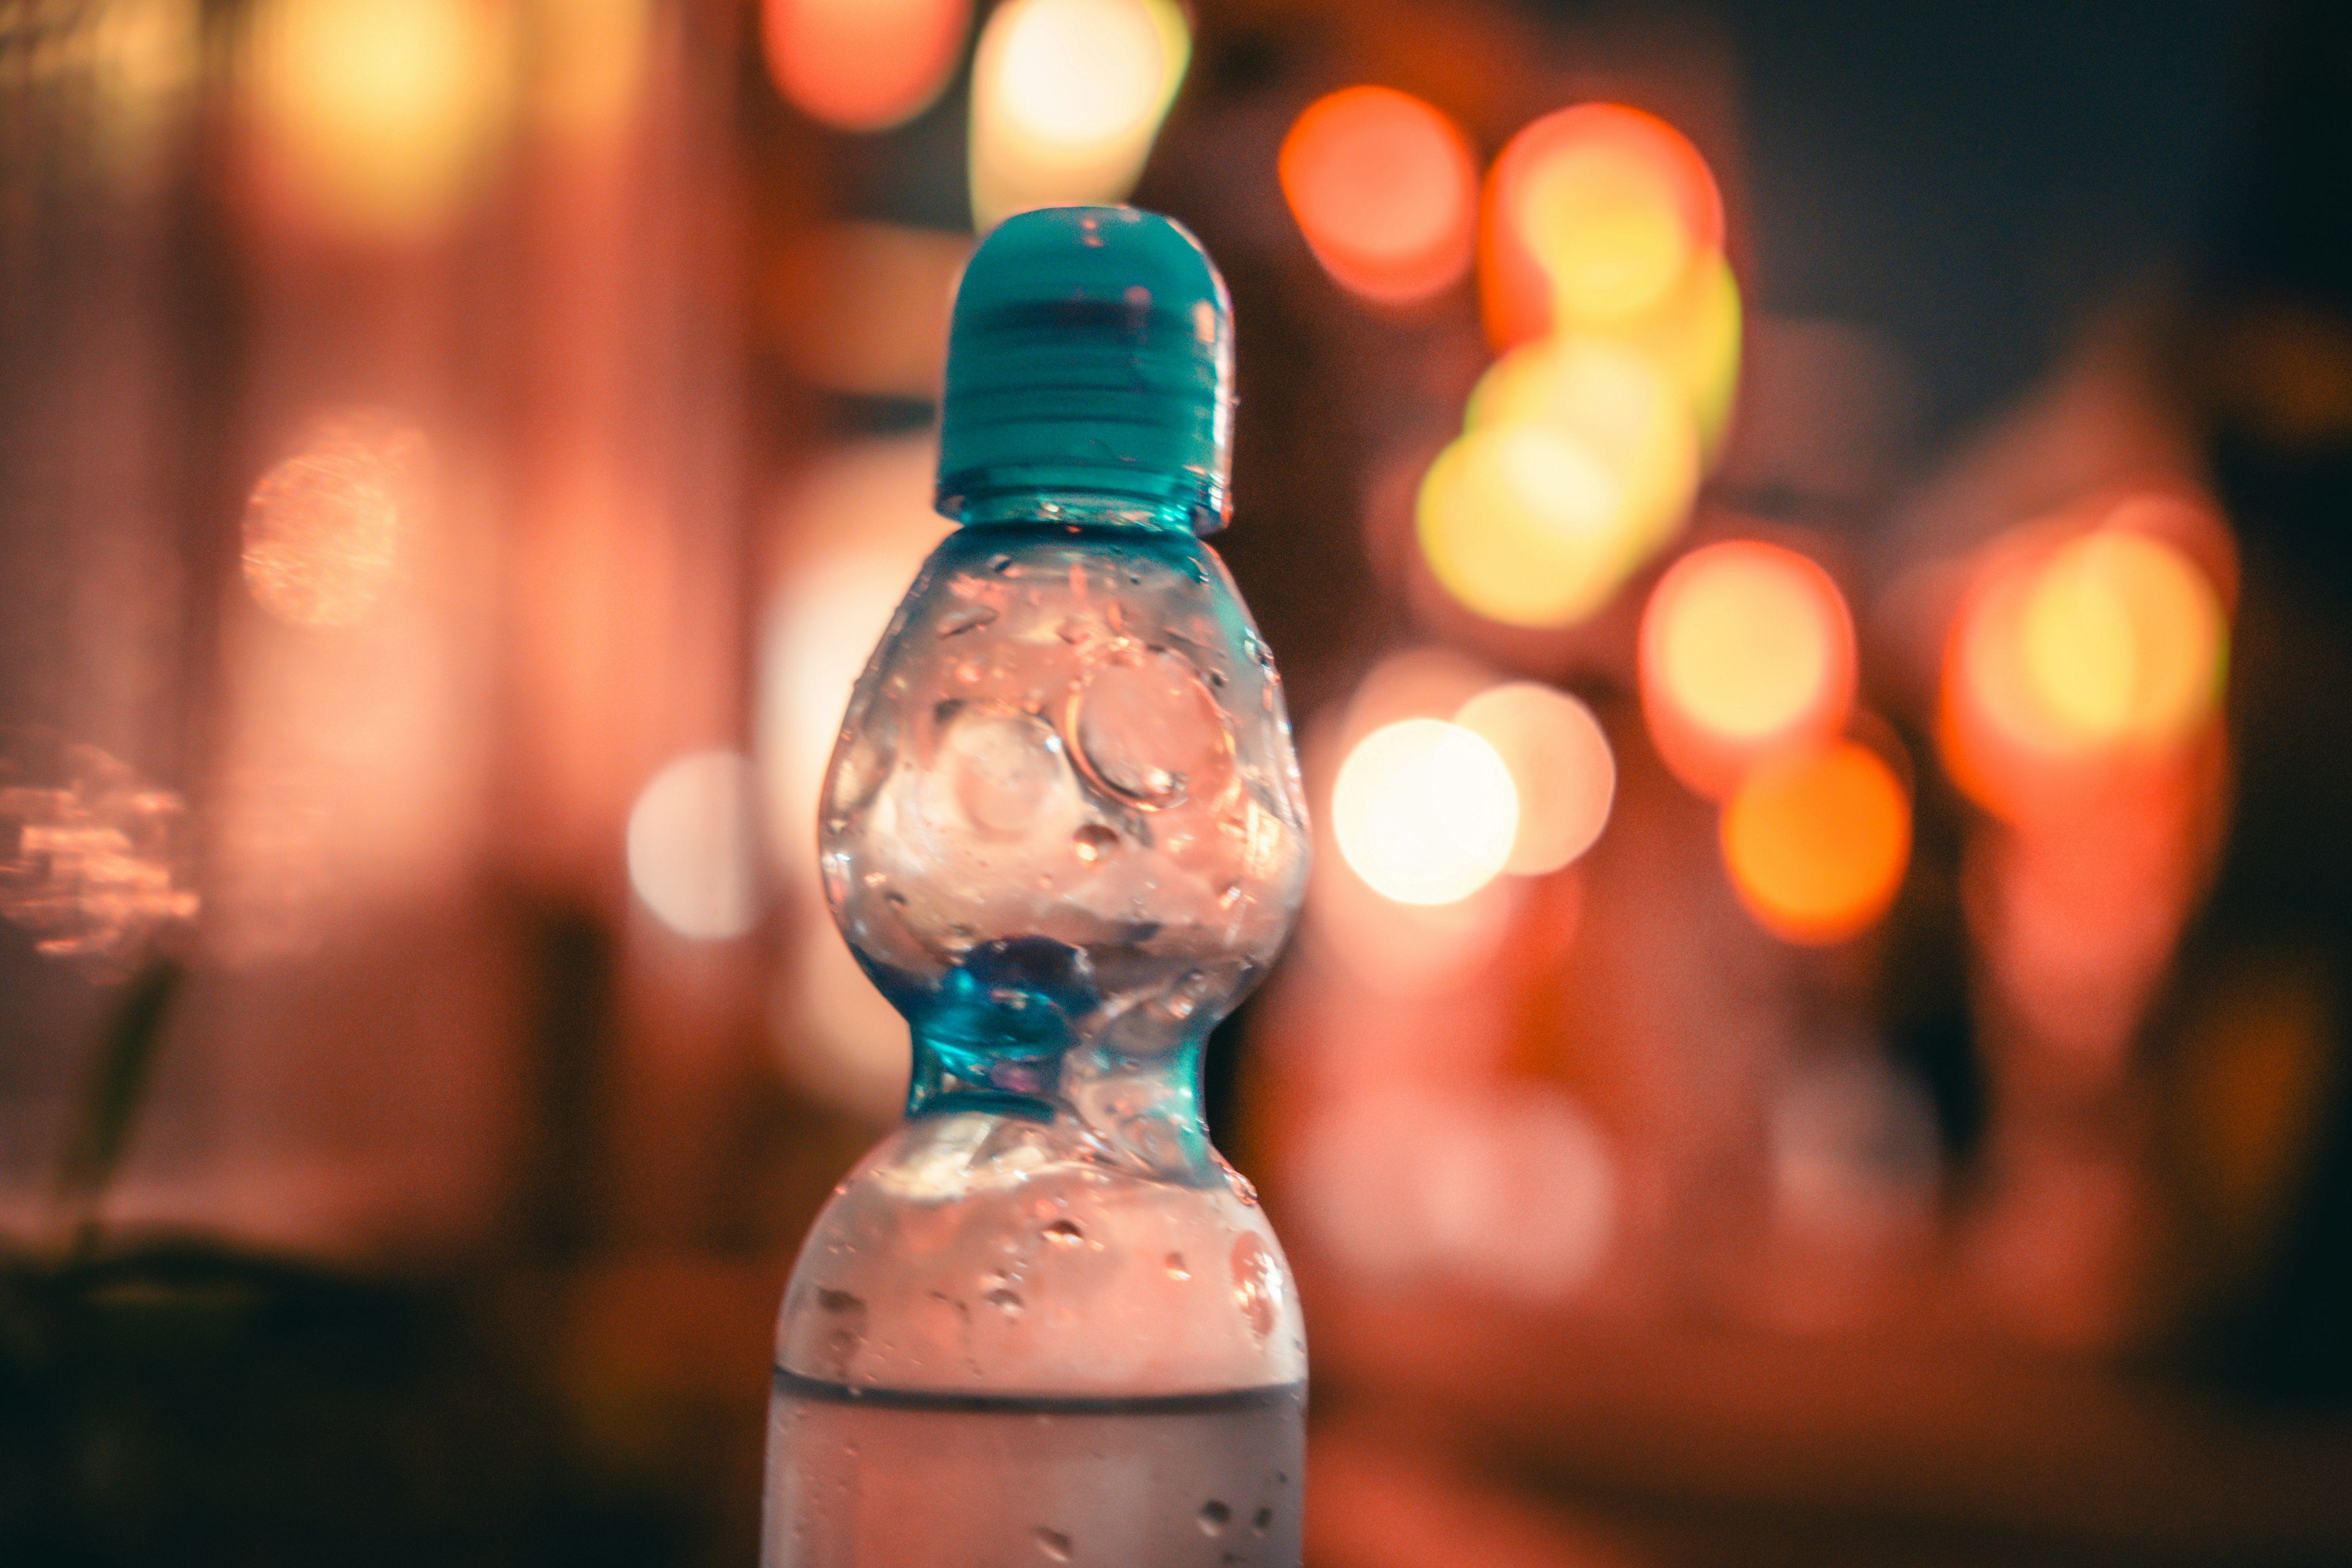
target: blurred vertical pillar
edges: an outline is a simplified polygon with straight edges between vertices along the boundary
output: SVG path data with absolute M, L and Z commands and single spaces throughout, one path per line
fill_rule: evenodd
M 707 1239 L 725 1180 L 723 1131 L 757 1059 L 753 943 L 740 940 L 697 942 L 668 931 L 631 897 L 622 851 L 632 800 L 665 763 L 688 751 L 743 748 L 747 584 L 742 531 L 741 286 L 730 140 L 740 21 L 732 7 L 618 0 L 575 5 L 543 0 L 549 26 L 578 29 L 567 58 L 579 75 L 545 99 L 532 133 L 517 310 L 519 436 L 512 524 L 498 836 L 541 957 L 528 1051 L 541 1137 L 521 1151 L 526 1212 L 541 1241 L 562 1252 L 591 1239 L 625 1247 Z M 616 91 L 620 39 L 635 55 L 634 87 Z
M 184 805 L 199 771 L 212 670 L 203 584 L 209 551 L 193 499 L 211 482 L 191 361 L 209 347 L 179 330 L 215 278 L 183 260 L 196 218 L 188 191 L 196 140 L 200 20 L 194 0 L 118 0 L 110 5 L 26 4 L 0 10 L 0 789 L 55 785 L 33 752 L 51 742 L 96 746 Z M 30 890 L 11 877 L 0 900 L 0 1230 L 30 1226 L 47 1191 L 71 1088 L 109 1002 L 104 980 L 38 953 L 16 897 Z M 0 809 L 0 862 L 16 859 L 20 821 Z
M 208 15 L 205 159 L 196 171 L 237 307 L 231 353 L 201 366 L 211 426 L 194 439 L 221 453 L 226 471 L 201 496 L 220 680 L 205 780 L 205 961 L 163 1062 L 155 1127 L 123 1198 L 126 1215 L 309 1250 L 433 1256 L 490 1243 L 512 1099 L 506 968 L 479 879 L 488 820 L 501 445 L 493 383 L 503 346 L 478 325 L 506 251 L 499 209 L 525 60 L 511 5 L 387 7 L 348 0 L 254 0 Z

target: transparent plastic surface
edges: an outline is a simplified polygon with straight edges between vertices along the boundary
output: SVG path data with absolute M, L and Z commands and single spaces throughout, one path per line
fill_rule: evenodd
M 1208 1033 L 1270 963 L 1295 919 L 1307 869 L 1305 812 L 1277 675 L 1220 562 L 1176 520 L 1088 510 L 1083 498 L 1039 499 L 1031 521 L 968 525 L 936 551 L 857 684 L 821 804 L 820 854 L 830 903 L 860 963 L 910 1024 L 915 1055 L 907 1121 L 840 1184 L 804 1246 L 780 1316 L 765 1552 L 772 1568 L 883 1564 L 1297 1563 L 1305 1341 L 1286 1262 L 1247 1184 L 1211 1148 L 1199 1115 L 1200 1054 Z

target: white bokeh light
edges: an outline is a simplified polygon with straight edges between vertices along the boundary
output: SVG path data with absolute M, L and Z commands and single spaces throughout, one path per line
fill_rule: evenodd
M 1540 875 L 1560 868 L 1580 858 L 1596 842 L 1608 823 L 1615 787 L 1615 761 L 1605 732 L 1589 708 L 1572 696 L 1537 682 L 1517 681 L 1491 688 L 1462 705 L 1454 721 L 1486 739 L 1505 762 L 1517 789 L 1519 825 L 1507 869 L 1519 875 Z
M 1391 724 L 1362 738 L 1341 765 L 1332 793 L 1332 824 L 1339 847 L 1349 868 L 1377 892 L 1400 903 L 1445 905 L 1471 896 L 1500 872 L 1510 858 L 1517 828 L 1519 805 L 1510 772 L 1491 743 L 1468 729 L 1439 720 L 1416 717 Z
M 684 937 L 721 941 L 743 935 L 756 920 L 759 900 L 752 845 L 754 783 L 751 761 L 730 751 L 708 751 L 685 755 L 666 765 L 643 789 L 629 814 L 626 845 L 630 882 L 638 898 L 663 923 Z

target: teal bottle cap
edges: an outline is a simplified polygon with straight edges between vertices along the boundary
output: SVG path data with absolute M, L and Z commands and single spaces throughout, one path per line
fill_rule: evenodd
M 1032 210 L 1007 218 L 981 244 L 968 264 L 955 300 L 947 366 L 937 499 L 940 511 L 964 523 L 1039 512 L 1023 498 L 1045 498 L 1045 515 L 1118 516 L 1212 533 L 1227 521 L 1233 404 L 1231 310 L 1226 289 L 1212 260 L 1189 231 L 1162 216 L 1122 206 L 1069 206 Z

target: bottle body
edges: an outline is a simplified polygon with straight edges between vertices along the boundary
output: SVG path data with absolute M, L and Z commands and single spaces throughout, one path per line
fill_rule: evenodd
M 908 1121 L 839 1186 L 803 1247 L 779 1320 L 764 1552 L 769 1568 L 1036 1563 L 1297 1564 L 1306 1367 L 1303 1331 L 1286 1264 L 1252 1191 L 1210 1146 L 1198 1114 L 1199 1057 L 1208 1031 L 1254 984 L 1289 931 L 1306 876 L 1305 816 L 1276 676 L 1220 562 L 1187 532 L 1041 504 L 1028 520 L 970 525 L 940 546 L 858 683 L 826 784 L 819 838 L 829 902 L 862 964 L 909 1022 L 915 1054 Z
M 1056 1131 L 998 1112 L 919 1117 L 887 1142 L 842 1185 L 802 1255 L 782 1311 L 769 1435 L 765 1562 L 769 1568 L 976 1568 L 994 1563 L 1079 1563 L 1115 1568 L 1295 1568 L 1298 1562 L 1305 1409 L 1304 1344 L 1286 1266 L 1261 1212 L 1243 1202 L 1243 1187 L 1182 1188 L 1060 1148 Z

